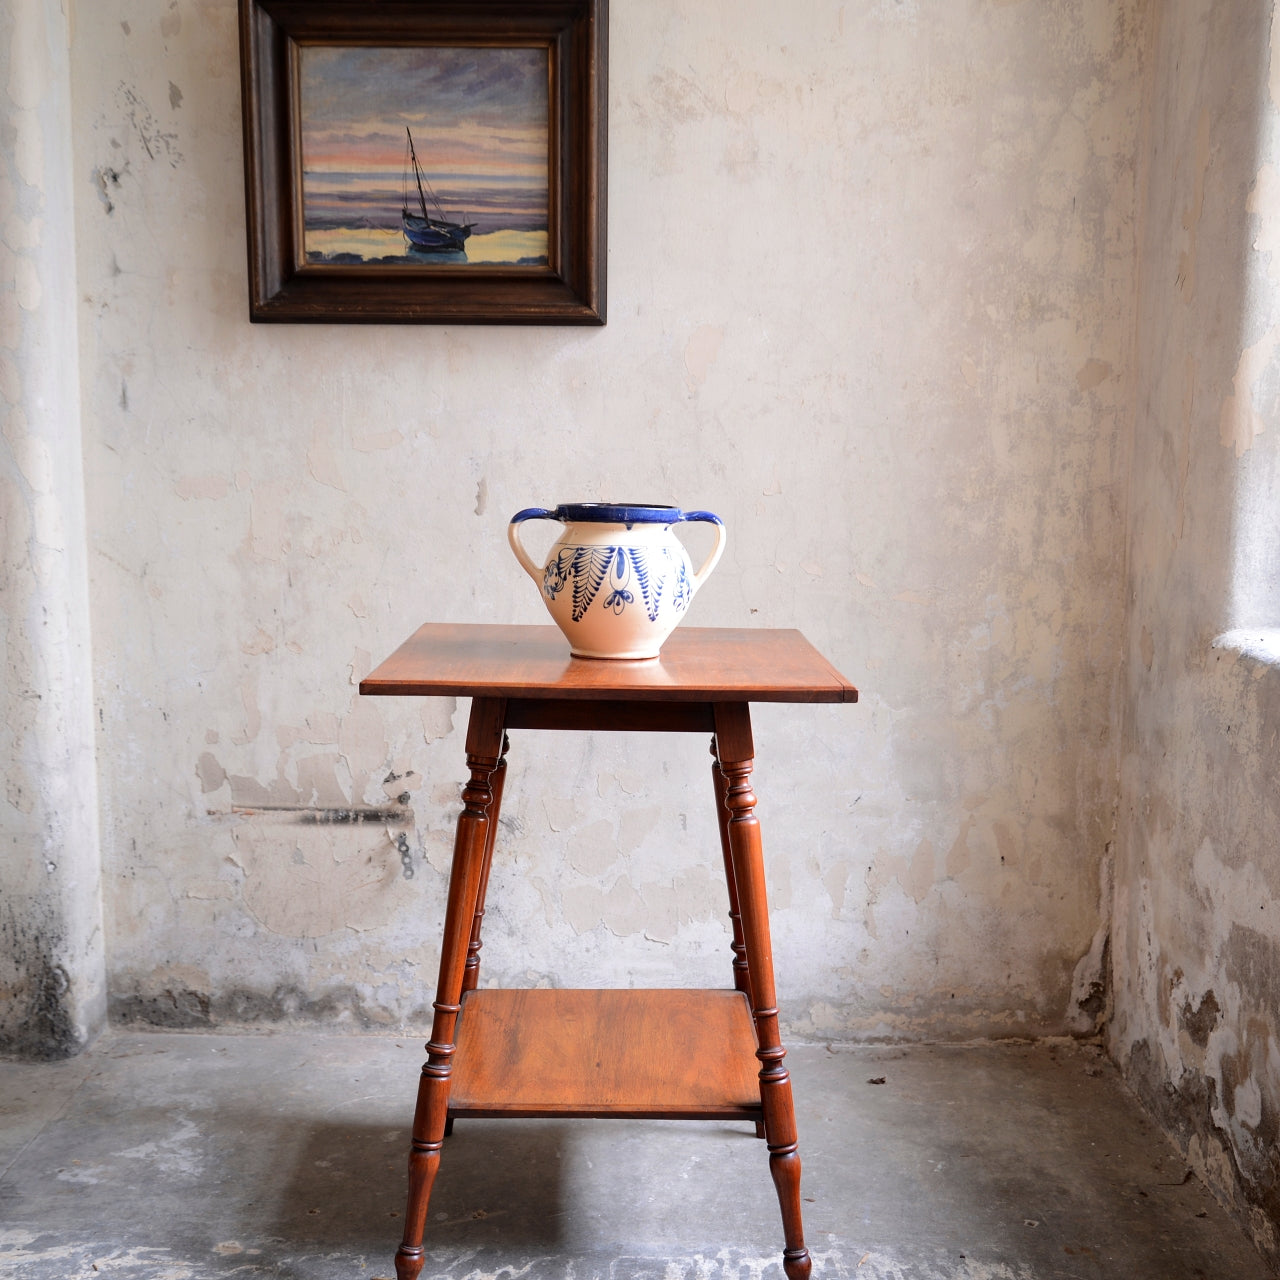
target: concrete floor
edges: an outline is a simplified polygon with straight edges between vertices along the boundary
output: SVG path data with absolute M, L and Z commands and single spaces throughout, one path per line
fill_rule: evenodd
M 0 1064 L 0 1275 L 18 1280 L 185 1280 L 261 1276 L 319 1280 L 391 1278 L 402 1207 L 406 1143 L 422 1047 L 416 1039 L 285 1033 L 250 1036 L 114 1032 L 78 1060 L 52 1065 Z M 790 1057 L 798 1105 L 807 1231 L 817 1278 L 861 1280 L 1258 1280 L 1268 1272 L 1245 1238 L 1146 1119 L 1098 1050 L 1061 1045 L 885 1049 L 796 1047 Z M 589 1280 L 780 1280 L 781 1229 L 764 1147 L 743 1123 L 461 1121 L 446 1146 L 431 1212 L 425 1280 Z

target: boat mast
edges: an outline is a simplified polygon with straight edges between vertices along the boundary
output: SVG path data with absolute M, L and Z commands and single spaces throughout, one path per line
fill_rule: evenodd
M 406 125 L 406 132 L 408 139 L 412 164 L 424 221 L 429 221 L 423 189 L 421 175 L 411 134 Z
M 408 176 L 410 164 L 410 149 L 407 143 L 402 163 L 402 216 L 408 216 Z

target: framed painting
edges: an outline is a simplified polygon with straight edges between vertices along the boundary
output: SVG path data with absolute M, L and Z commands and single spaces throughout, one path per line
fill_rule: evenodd
M 239 0 L 251 320 L 259 322 L 605 323 L 607 0 Z

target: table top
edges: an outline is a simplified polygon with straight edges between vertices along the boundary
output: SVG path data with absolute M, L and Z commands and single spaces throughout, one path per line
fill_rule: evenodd
M 566 640 L 555 626 L 426 623 L 360 683 L 360 694 L 661 702 L 856 702 L 857 690 L 795 629 L 678 628 L 666 641 L 658 658 L 638 661 L 589 659 L 571 657 Z

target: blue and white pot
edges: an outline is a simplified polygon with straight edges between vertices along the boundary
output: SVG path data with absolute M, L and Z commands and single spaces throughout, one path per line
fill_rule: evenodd
M 509 523 L 508 538 L 518 561 L 538 586 L 547 609 L 569 641 L 574 656 L 632 660 L 656 657 L 664 641 L 683 617 L 693 597 L 722 555 L 726 534 L 721 519 L 708 511 L 683 512 L 676 507 L 634 504 L 572 503 L 550 509 L 534 508 L 519 511 Z M 702 521 L 716 526 L 716 544 L 700 569 L 694 574 L 686 549 L 672 531 L 673 524 Z M 520 542 L 521 525 L 534 519 L 559 521 L 565 528 L 540 567 Z

